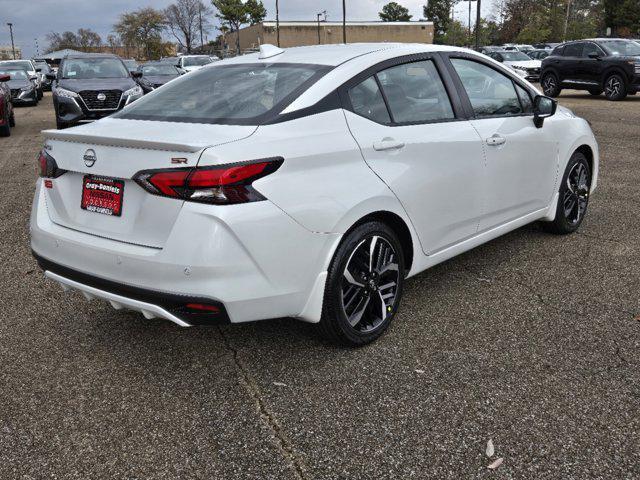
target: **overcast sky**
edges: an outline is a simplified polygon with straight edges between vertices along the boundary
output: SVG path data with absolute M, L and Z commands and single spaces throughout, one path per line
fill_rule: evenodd
M 175 0 L 0 0 L 0 44 L 11 45 L 7 22 L 13 22 L 15 44 L 23 48 L 23 56 L 30 57 L 36 54 L 36 38 L 41 54 L 47 45 L 45 35 L 50 32 L 75 31 L 79 28 L 89 28 L 99 33 L 105 41 L 120 13 L 148 6 L 160 9 L 170 4 Z M 341 19 L 342 0 L 280 0 L 280 20 L 315 20 L 316 14 L 323 10 L 327 10 L 327 21 L 337 21 Z M 347 0 L 347 20 L 378 20 L 378 13 L 389 0 Z M 422 7 L 427 0 L 395 0 L 410 9 L 414 21 L 422 17 Z M 468 16 L 468 2 L 461 2 L 456 8 L 456 17 L 466 23 Z M 267 11 L 267 19 L 275 19 L 275 0 L 263 0 Z M 492 0 L 483 0 L 483 16 L 490 14 Z M 209 39 L 215 38 L 215 32 L 209 32 Z

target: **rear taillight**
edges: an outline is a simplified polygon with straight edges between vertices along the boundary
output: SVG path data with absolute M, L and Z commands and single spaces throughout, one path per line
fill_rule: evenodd
M 283 162 L 283 158 L 271 158 L 263 160 L 210 167 L 165 169 L 141 171 L 132 178 L 143 188 L 153 194 L 197 202 L 224 205 L 244 203 L 266 199 L 252 187 L 252 183 L 258 179 L 275 172 Z
M 56 178 L 60 176 L 67 171 L 59 168 L 54 158 L 49 155 L 44 149 L 39 154 L 38 158 L 39 174 L 42 177 L 52 178 Z

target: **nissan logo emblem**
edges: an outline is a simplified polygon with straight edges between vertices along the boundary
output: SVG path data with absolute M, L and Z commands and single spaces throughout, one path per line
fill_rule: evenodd
M 85 153 L 83 157 L 85 165 L 90 168 L 94 165 L 97 159 L 95 151 L 92 149 L 88 149 Z
M 101 101 L 105 101 L 106 99 L 106 95 L 103 93 L 99 93 L 97 96 L 97 100 Z

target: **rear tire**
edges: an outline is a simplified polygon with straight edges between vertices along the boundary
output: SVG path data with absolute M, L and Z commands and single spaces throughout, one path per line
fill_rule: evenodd
M 560 83 L 558 77 L 554 73 L 550 72 L 544 74 L 541 80 L 541 85 L 543 89 L 544 95 L 555 98 L 559 96 L 561 92 Z
M 322 315 L 318 328 L 324 336 L 333 342 L 341 345 L 355 347 L 371 343 L 384 333 L 393 319 L 400 303 L 404 278 L 404 257 L 400 242 L 395 234 L 386 224 L 376 221 L 371 221 L 358 226 L 345 235 L 335 254 L 330 266 L 325 288 Z
M 581 152 L 575 152 L 570 159 L 565 170 L 559 190 L 559 195 L 555 218 L 552 222 L 542 222 L 543 228 L 550 233 L 562 235 L 575 232 L 580 226 L 587 212 L 591 182 L 591 171 L 586 157 Z
M 0 128 L 0 137 L 9 137 L 11 134 L 10 121 L 10 117 L 7 113 L 9 107 L 5 107 L 5 114 L 4 123 Z
M 607 99 L 611 101 L 616 101 L 623 100 L 627 95 L 627 88 L 626 83 L 624 79 L 621 75 L 617 74 L 612 74 L 605 80 L 604 87 L 604 92 Z

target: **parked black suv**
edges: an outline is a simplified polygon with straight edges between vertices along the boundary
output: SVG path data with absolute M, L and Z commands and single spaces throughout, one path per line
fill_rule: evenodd
M 593 95 L 600 95 L 603 91 L 609 100 L 623 100 L 628 94 L 632 95 L 640 91 L 640 44 L 626 39 L 590 39 L 565 43 L 555 48 L 550 56 L 542 60 L 542 69 L 541 82 L 545 95 L 557 98 L 563 88 L 567 88 L 587 91 Z
M 130 73 L 120 58 L 114 55 L 100 54 L 83 54 L 75 56 L 68 56 L 63 59 L 56 75 L 48 74 L 48 78 L 55 78 L 55 82 L 52 88 L 57 128 L 62 129 L 84 121 L 95 120 L 111 114 L 144 95 L 142 89 L 136 82 L 133 77 L 139 77 L 138 72 Z

